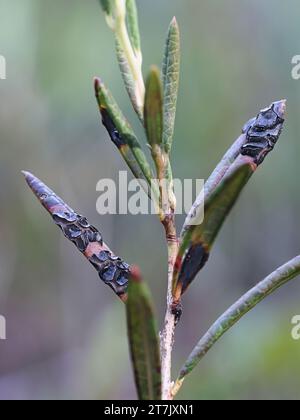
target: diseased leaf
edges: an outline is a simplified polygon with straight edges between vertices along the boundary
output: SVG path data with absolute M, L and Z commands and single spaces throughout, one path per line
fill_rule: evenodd
M 210 250 L 216 237 L 232 207 L 235 203 L 240 193 L 253 172 L 251 165 L 246 163 L 239 167 L 229 176 L 224 180 L 206 203 L 204 208 L 205 220 L 199 225 L 190 226 L 186 232 L 182 240 L 177 258 L 176 269 L 174 274 L 173 289 L 173 295 L 174 301 L 178 302 L 181 296 L 186 290 L 197 274 L 205 265 L 209 257 Z
M 23 172 L 28 185 L 36 197 L 51 216 L 54 222 L 61 230 L 66 238 L 73 243 L 76 247 L 95 268 L 101 280 L 112 288 L 115 293 L 125 302 L 127 298 L 127 289 L 130 266 L 114 254 L 104 242 L 102 236 L 98 230 L 88 222 L 86 218 L 78 214 L 40 180 L 29 172 Z
M 240 153 L 242 147 L 246 142 L 246 134 L 244 131 L 233 144 L 226 153 L 223 157 L 220 162 L 209 177 L 205 183 L 204 190 L 204 194 L 200 194 L 197 198 L 185 220 L 181 233 L 181 237 L 183 237 L 187 229 L 189 228 L 196 216 L 199 211 L 201 212 L 201 208 L 203 205 L 203 198 L 207 199 L 213 192 L 220 183 L 233 163 Z
M 128 31 L 132 46 L 135 51 L 136 56 L 141 54 L 141 47 L 140 36 L 138 20 L 138 15 L 137 11 L 136 2 L 135 0 L 126 0 L 127 23 Z
M 178 94 L 180 70 L 180 37 L 179 28 L 176 19 L 174 18 L 171 23 L 168 32 L 163 63 L 163 81 L 164 97 L 163 116 L 164 120 L 163 139 L 164 148 L 166 153 L 169 154 L 171 150 L 173 140 Z
M 138 272 L 132 268 L 128 291 L 128 299 L 126 307 L 127 313 L 127 323 L 131 357 L 134 369 L 135 379 L 138 395 L 140 400 L 161 400 L 161 377 L 160 356 L 159 343 L 151 296 L 148 288 L 142 280 Z
M 136 178 L 141 179 L 145 179 L 149 187 L 151 187 L 151 180 L 154 178 L 151 167 L 129 123 L 123 114 L 110 92 L 100 79 L 95 79 L 95 88 L 96 96 L 102 117 L 103 122 L 113 142 L 117 147 Z
M 208 259 L 211 248 L 225 220 L 247 182 L 258 166 L 262 163 L 269 152 L 272 151 L 280 135 L 283 125 L 286 106 L 286 101 L 280 101 L 272 104 L 269 108 L 262 110 L 246 129 L 246 141 L 242 144 L 239 155 L 232 165 L 227 168 L 225 174 L 221 180 L 216 183 L 216 189 L 208 188 L 207 193 L 204 199 L 204 221 L 200 220 L 197 224 L 197 218 L 202 212 L 199 205 L 195 207 L 195 216 L 192 225 L 186 227 L 183 233 L 174 273 L 173 286 L 173 293 L 174 305 L 179 303 L 181 296 L 188 287 L 198 273 L 204 266 Z
M 300 256 L 297 256 L 279 268 L 262 281 L 259 283 L 232 306 L 218 319 L 201 339 L 193 350 L 181 369 L 177 380 L 175 386 L 177 392 L 184 379 L 197 365 L 200 361 L 220 338 L 244 316 L 258 304 L 267 297 L 279 288 L 300 274 Z

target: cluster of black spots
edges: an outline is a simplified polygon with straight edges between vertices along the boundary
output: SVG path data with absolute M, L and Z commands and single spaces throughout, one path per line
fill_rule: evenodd
M 114 255 L 110 252 L 106 250 L 103 250 L 98 253 L 100 254 L 95 254 L 91 257 L 90 261 L 94 267 L 95 267 L 99 274 L 100 279 L 105 283 L 109 285 L 118 295 L 125 293 L 127 288 L 128 284 L 130 265 L 124 262 L 121 258 Z
M 93 242 L 97 242 L 103 245 L 102 237 L 98 230 L 95 227 L 91 226 L 85 217 L 78 215 L 74 212 L 62 211 L 55 211 L 52 216 L 54 221 L 61 229 L 65 237 L 75 244 L 78 249 L 83 253 L 85 252 L 89 244 Z
M 262 163 L 269 152 L 272 151 L 281 133 L 283 125 L 284 119 L 279 116 L 277 110 L 278 103 L 274 103 L 268 108 L 261 111 L 256 118 L 251 119 L 244 127 L 243 132 L 246 136 L 246 143 L 242 146 L 241 153 L 242 155 L 246 155 L 252 157 L 257 165 Z
M 65 237 L 71 241 L 83 254 L 90 243 L 98 243 L 102 248 L 103 244 L 103 240 L 101 235 L 97 229 L 89 223 L 85 217 L 78 215 L 74 212 L 64 211 L 55 211 L 52 216 L 54 221 L 61 229 Z M 130 266 L 121 259 L 121 258 L 114 255 L 108 250 L 102 250 L 97 254 L 93 254 L 89 261 L 95 268 L 99 274 L 100 279 L 107 284 L 119 295 L 125 293 L 128 285 L 128 282 Z

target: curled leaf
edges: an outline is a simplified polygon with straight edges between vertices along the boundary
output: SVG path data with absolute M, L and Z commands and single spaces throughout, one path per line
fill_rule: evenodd
M 140 400 L 161 400 L 161 377 L 160 356 L 159 343 L 156 325 L 156 320 L 154 314 L 151 294 L 147 286 L 142 280 L 138 270 L 132 268 L 128 292 L 128 299 L 126 307 L 128 332 L 131 357 L 134 369 L 135 380 L 138 394 Z

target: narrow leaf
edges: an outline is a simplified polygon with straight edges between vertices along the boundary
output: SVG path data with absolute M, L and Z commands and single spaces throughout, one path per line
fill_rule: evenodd
M 66 238 L 73 243 L 76 247 L 95 268 L 101 280 L 106 284 L 111 287 L 116 294 L 125 302 L 127 298 L 127 289 L 130 266 L 114 254 L 104 242 L 102 236 L 98 230 L 88 222 L 86 218 L 73 211 L 68 205 L 40 180 L 29 172 L 23 172 L 27 183 L 36 197 L 51 216 L 54 222 L 61 230 Z
M 116 37 L 116 52 L 119 65 L 124 84 L 129 96 L 134 109 L 138 116 L 143 123 L 143 117 L 144 95 L 144 87 L 143 83 L 141 83 L 141 77 L 136 74 L 135 77 L 133 73 L 127 57 L 121 44 L 119 38 Z M 140 81 L 140 82 L 137 82 L 137 77 Z
M 221 316 L 201 339 L 194 349 L 181 369 L 179 375 L 177 382 L 177 384 L 181 384 L 183 380 L 196 366 L 218 340 L 245 315 L 264 299 L 282 286 L 300 274 L 300 257 L 299 255 L 279 268 L 258 284 L 242 297 Z
M 149 187 L 151 187 L 151 181 L 154 177 L 151 168 L 138 140 L 131 127 L 110 92 L 102 82 L 100 79 L 95 79 L 95 87 L 96 97 L 102 117 L 102 121 L 108 132 L 111 139 L 118 149 L 134 175 L 138 179 L 145 179 Z
M 115 37 L 117 57 L 124 82 L 133 106 L 141 121 L 143 122 L 143 114 L 145 87 L 142 72 L 142 55 L 140 45 L 140 38 L 138 26 L 138 18 L 135 0 L 100 0 L 102 7 L 105 12 L 107 23 L 114 33 Z
M 156 145 L 161 145 L 162 141 L 163 119 L 163 108 L 162 110 L 163 102 L 163 97 L 159 68 L 152 66 L 146 85 L 146 94 L 145 99 L 144 118 L 146 131 L 149 144 L 152 148 Z
M 141 279 L 140 275 L 137 270 L 132 270 L 128 291 L 128 300 L 126 304 L 128 332 L 131 356 L 134 369 L 135 379 L 138 395 L 140 400 L 161 400 L 161 375 L 160 358 L 159 343 L 151 296 L 146 284 Z
M 249 126 L 247 130 L 246 141 L 241 147 L 239 156 L 229 168 L 221 181 L 215 190 L 209 192 L 205 199 L 204 209 L 205 217 L 203 223 L 197 224 L 197 220 L 198 214 L 196 214 L 193 224 L 186 229 L 182 237 L 174 274 L 173 287 L 173 296 L 175 304 L 179 302 L 181 296 L 207 261 L 214 241 L 229 213 L 249 179 L 266 157 L 273 149 L 280 135 L 283 125 L 286 106 L 284 101 L 280 101 L 272 104 L 269 108 L 262 110 Z
M 137 55 L 141 54 L 141 47 L 140 36 L 138 20 L 138 15 L 137 11 L 136 2 L 135 0 L 126 0 L 127 22 L 128 31 L 132 46 L 135 51 L 136 56 Z
M 231 166 L 239 155 L 242 147 L 246 142 L 246 134 L 244 130 L 243 132 L 228 150 L 212 173 L 209 177 L 205 183 L 204 190 L 204 196 L 207 201 L 208 198 L 220 183 Z M 203 194 L 200 194 L 197 198 L 185 220 L 181 233 L 181 237 L 183 237 L 186 231 L 192 223 L 196 216 L 199 211 L 201 211 L 201 206 L 203 206 Z
M 171 150 L 173 139 L 177 104 L 180 70 L 180 37 L 179 28 L 176 19 L 174 18 L 171 23 L 168 32 L 163 63 L 163 77 L 164 99 L 163 115 L 164 119 L 163 142 L 166 154 L 169 154 Z

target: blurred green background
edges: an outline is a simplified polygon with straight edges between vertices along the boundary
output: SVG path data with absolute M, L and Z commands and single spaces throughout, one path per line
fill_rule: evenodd
M 0 341 L 0 399 L 92 399 L 130 399 L 136 397 L 127 346 L 124 307 L 98 279 L 93 269 L 61 235 L 25 185 L 20 170 L 30 170 L 50 185 L 74 207 L 100 228 L 111 247 L 128 261 L 139 264 L 154 293 L 160 324 L 164 314 L 166 279 L 166 253 L 162 229 L 154 216 L 99 216 L 96 211 L 96 183 L 101 178 L 118 179 L 118 171 L 126 168 L 102 127 L 94 97 L 92 78 L 100 75 L 113 92 L 139 134 L 141 129 L 130 107 L 115 58 L 112 35 L 107 27 L 97 0 L 0 0 L 0 53 L 7 59 L 7 81 L 0 81 L 0 121 L 1 141 L 0 164 L 0 313 L 7 318 L 7 341 Z M 299 227 L 300 83 L 291 78 L 291 58 L 300 52 L 300 9 L 298 0 L 247 1 L 243 0 L 138 0 L 144 57 L 144 74 L 152 63 L 161 64 L 166 29 L 173 15 L 177 16 L 182 32 L 182 71 L 173 159 L 175 176 L 179 178 L 206 178 L 226 149 L 239 134 L 243 124 L 261 108 L 278 99 L 288 98 L 288 117 L 284 132 L 276 149 L 251 181 L 222 231 L 209 263 L 184 299 L 184 316 L 178 328 L 174 356 L 174 374 L 201 334 L 238 297 L 277 266 L 299 253 Z M 186 382 L 179 397 L 195 399 L 290 399 L 300 397 L 300 343 L 291 339 L 291 318 L 300 312 L 300 283 L 298 279 L 271 297 L 239 323 L 207 356 Z

